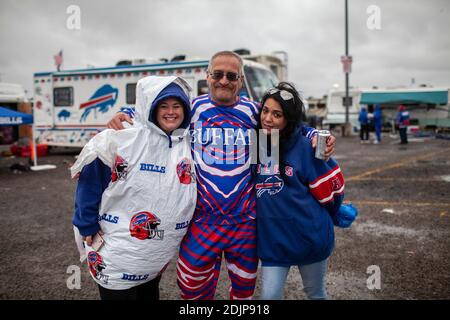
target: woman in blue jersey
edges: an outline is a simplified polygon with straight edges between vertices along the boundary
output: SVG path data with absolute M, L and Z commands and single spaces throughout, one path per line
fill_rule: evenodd
M 327 268 L 327 261 L 334 248 L 334 225 L 346 227 L 353 221 L 356 213 L 351 206 L 341 206 L 344 195 L 344 179 L 339 166 L 332 158 L 326 161 L 315 158 L 310 140 L 302 135 L 303 104 L 296 89 L 289 83 L 282 82 L 264 95 L 261 104 L 261 111 L 258 123 L 258 129 L 262 129 L 267 140 L 279 140 L 266 143 L 260 139 L 259 144 L 259 156 L 256 171 L 257 217 L 257 252 L 262 265 L 262 288 L 261 299 L 282 299 L 285 281 L 291 266 L 298 266 L 303 281 L 304 291 L 309 299 L 326 299 L 327 295 L 324 281 Z M 276 137 L 279 133 L 279 139 L 269 139 Z

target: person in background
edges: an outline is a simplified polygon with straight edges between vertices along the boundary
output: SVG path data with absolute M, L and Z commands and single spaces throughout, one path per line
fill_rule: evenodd
M 282 82 L 267 92 L 262 99 L 262 105 L 257 128 L 262 129 L 267 139 L 278 129 L 280 139 L 270 144 L 258 143 L 260 149 L 256 171 L 255 187 L 257 196 L 257 246 L 258 256 L 261 261 L 262 289 L 260 299 L 267 300 L 282 299 L 285 282 L 291 266 L 298 266 L 302 279 L 305 293 L 309 299 L 326 299 L 325 278 L 328 258 L 334 249 L 334 225 L 347 228 L 355 218 L 357 213 L 356 209 L 350 205 L 342 205 L 344 194 L 344 178 L 338 163 L 332 158 L 326 161 L 315 157 L 311 141 L 302 135 L 302 102 L 295 87 L 291 83 Z M 278 144 L 279 160 L 272 156 L 272 150 Z
M 397 124 L 399 128 L 399 132 L 401 141 L 400 144 L 406 144 L 408 143 L 407 136 L 407 128 L 410 122 L 410 119 L 409 112 L 406 110 L 404 105 L 400 105 L 396 117 L 396 124 Z
M 86 144 L 71 169 L 72 177 L 79 177 L 75 197 L 75 209 L 73 223 L 85 241 L 89 269 L 92 277 L 98 285 L 101 300 L 158 300 L 161 275 L 172 258 L 178 251 L 179 245 L 187 230 L 187 223 L 193 216 L 197 194 L 195 174 L 188 135 L 188 129 L 190 122 L 190 89 L 185 81 L 177 77 L 155 77 L 151 76 L 139 80 L 136 87 L 136 107 L 135 122 L 132 127 L 120 131 L 105 130 L 98 134 Z M 99 237 L 103 237 L 103 246 L 99 247 L 94 244 Z
M 360 123 L 360 139 L 361 143 L 364 143 L 369 140 L 369 123 L 367 110 L 365 107 L 361 107 L 361 109 L 359 115 L 358 120 Z
M 381 106 L 378 104 L 376 104 L 375 107 L 374 116 L 373 118 L 375 131 L 376 139 L 374 140 L 374 144 L 379 144 L 381 141 L 382 121 L 382 113 Z

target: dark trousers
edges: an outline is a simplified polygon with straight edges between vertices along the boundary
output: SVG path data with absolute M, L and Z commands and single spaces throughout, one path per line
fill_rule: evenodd
M 399 128 L 399 132 L 401 141 L 401 144 L 406 144 L 408 143 L 407 138 L 407 129 L 406 127 L 404 128 Z
M 159 283 L 161 279 L 161 276 L 159 276 L 154 279 L 143 284 L 134 287 L 129 289 L 121 290 L 115 290 L 107 289 L 99 285 L 99 289 L 101 300 L 143 300 L 152 301 L 159 300 Z
M 361 124 L 360 135 L 360 139 L 363 140 L 369 140 L 369 125 L 367 124 Z

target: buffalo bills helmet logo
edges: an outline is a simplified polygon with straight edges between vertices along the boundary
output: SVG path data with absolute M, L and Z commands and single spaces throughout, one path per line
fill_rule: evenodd
M 177 165 L 177 174 L 181 184 L 188 184 L 193 183 L 195 179 L 195 175 L 193 171 L 191 169 L 191 164 L 188 158 L 183 158 Z
M 94 278 L 99 279 L 101 278 L 102 272 L 106 267 L 101 256 L 96 252 L 92 251 L 88 253 L 88 263 L 89 269 Z
M 128 164 L 122 157 L 118 156 L 116 156 L 111 178 L 112 182 L 114 182 L 118 180 L 124 180 L 126 177 L 128 170 Z
M 149 212 L 144 211 L 138 213 L 133 216 L 130 222 L 130 230 L 131 236 L 141 240 L 149 239 L 162 240 L 164 232 L 163 230 L 158 230 L 158 226 L 160 225 L 161 221 L 157 216 Z
M 284 183 L 282 179 L 277 176 L 273 175 L 275 176 L 271 176 L 261 183 L 257 183 L 256 186 L 257 193 L 257 197 L 261 197 L 262 194 L 266 191 L 267 191 L 269 195 L 273 195 L 281 191 L 284 185 Z

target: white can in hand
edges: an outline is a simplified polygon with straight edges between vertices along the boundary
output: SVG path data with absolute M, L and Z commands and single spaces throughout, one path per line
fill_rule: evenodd
M 319 159 L 325 159 L 325 155 L 326 143 L 329 136 L 330 138 L 330 131 L 326 130 L 318 130 L 317 137 L 317 142 L 315 152 L 315 157 Z

